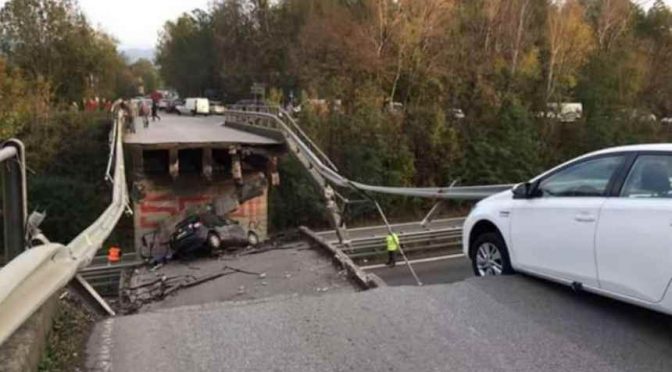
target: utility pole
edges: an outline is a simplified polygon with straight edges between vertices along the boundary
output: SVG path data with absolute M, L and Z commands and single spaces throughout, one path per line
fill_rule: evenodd
M 5 264 L 21 253 L 25 248 L 25 232 L 26 212 L 27 208 L 26 201 L 26 182 L 24 162 L 25 161 L 23 144 L 17 140 L 8 140 L 1 145 L 0 152 L 0 157 L 2 180 L 3 212 L 4 224 L 4 248 L 5 246 L 4 258 Z

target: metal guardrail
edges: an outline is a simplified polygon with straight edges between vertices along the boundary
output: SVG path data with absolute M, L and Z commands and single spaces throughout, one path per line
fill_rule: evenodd
M 233 105 L 223 114 L 237 123 L 281 132 L 287 141 L 291 151 L 296 154 L 302 154 L 310 164 L 310 171 L 316 171 L 322 177 L 334 185 L 341 187 L 379 193 L 437 199 L 470 200 L 479 200 L 499 192 L 513 188 L 512 184 L 493 185 L 434 187 L 399 187 L 370 185 L 352 181 L 341 175 L 320 149 L 303 132 L 291 115 L 279 107 L 254 105 L 250 106 L 237 106 Z
M 124 270 L 131 270 L 145 263 L 134 254 L 124 254 L 119 262 L 113 263 L 108 262 L 107 256 L 96 256 L 89 266 L 79 271 L 81 275 L 97 292 L 106 297 L 116 297 L 119 293 L 120 280 Z
M 426 252 L 440 250 L 448 250 L 453 251 L 460 250 L 462 239 L 461 228 L 450 229 L 408 234 L 404 235 L 399 235 L 399 239 L 406 253 L 410 254 L 418 252 Z M 352 258 L 361 259 L 382 256 L 386 255 L 386 248 L 385 239 L 377 236 L 376 238 L 366 239 L 351 240 L 351 248 L 348 250 L 340 245 L 336 246 L 343 249 L 346 254 Z
M 65 286 L 74 278 L 78 271 L 86 267 L 92 260 L 96 252 L 113 230 L 129 202 L 125 173 L 122 138 L 123 134 L 122 115 L 119 109 L 120 100 L 113 105 L 113 126 L 110 138 L 110 169 L 112 173 L 105 176 L 112 181 L 112 202 L 97 220 L 66 246 L 54 243 L 38 246 L 24 251 L 0 270 L 0 344 L 7 340 L 43 303 Z
M 462 238 L 462 218 L 433 221 L 436 227 L 429 226 L 424 229 L 419 223 L 411 223 L 394 225 L 390 226 L 398 235 L 406 253 L 426 253 L 433 254 L 437 251 L 461 252 Z M 387 234 L 386 226 L 374 226 L 364 228 L 350 229 L 351 235 L 355 233 L 360 237 L 350 239 L 350 246 L 346 247 L 330 237 L 334 236 L 332 231 L 324 231 L 316 234 L 321 237 L 353 259 L 371 259 L 377 257 L 382 257 L 387 254 L 385 238 Z

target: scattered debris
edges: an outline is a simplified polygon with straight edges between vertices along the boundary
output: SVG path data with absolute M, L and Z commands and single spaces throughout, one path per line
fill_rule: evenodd
M 151 311 L 157 309 L 219 301 L 263 298 L 281 294 L 301 293 L 312 294 L 327 292 L 356 290 L 344 271 L 338 272 L 334 267 L 329 256 L 325 256 L 321 250 L 309 249 L 310 244 L 303 241 L 291 241 L 283 242 L 286 236 L 267 241 L 257 246 L 225 251 L 219 250 L 209 257 L 201 257 L 187 261 L 167 261 L 153 270 L 148 266 L 140 268 L 122 278 L 118 313 L 123 314 Z
M 163 299 L 181 289 L 192 287 L 227 275 L 238 274 L 242 274 L 260 276 L 266 274 L 262 273 L 253 272 L 225 265 L 220 271 L 204 275 L 197 277 L 191 274 L 174 276 L 170 276 L 162 275 L 156 279 L 131 286 L 127 286 L 120 291 L 120 298 L 121 312 L 125 314 L 133 313 L 145 304 Z M 245 293 L 245 289 L 242 285 L 237 293 L 241 294 Z

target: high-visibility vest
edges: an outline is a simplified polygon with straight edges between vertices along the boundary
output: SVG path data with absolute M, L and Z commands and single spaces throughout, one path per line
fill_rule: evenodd
M 387 235 L 386 240 L 387 247 L 387 251 L 393 252 L 398 250 L 400 244 L 398 235 L 394 233 Z

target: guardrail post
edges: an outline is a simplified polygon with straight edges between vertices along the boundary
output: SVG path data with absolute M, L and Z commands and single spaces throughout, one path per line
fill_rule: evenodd
M 10 151 L 14 150 L 15 154 L 5 160 L 2 164 L 2 179 L 4 230 L 4 245 L 5 249 L 4 260 L 8 262 L 21 253 L 25 248 L 26 197 L 25 178 L 25 169 L 22 162 L 25 160 L 23 143 L 17 140 L 8 140 L 2 144 L 2 150 Z

